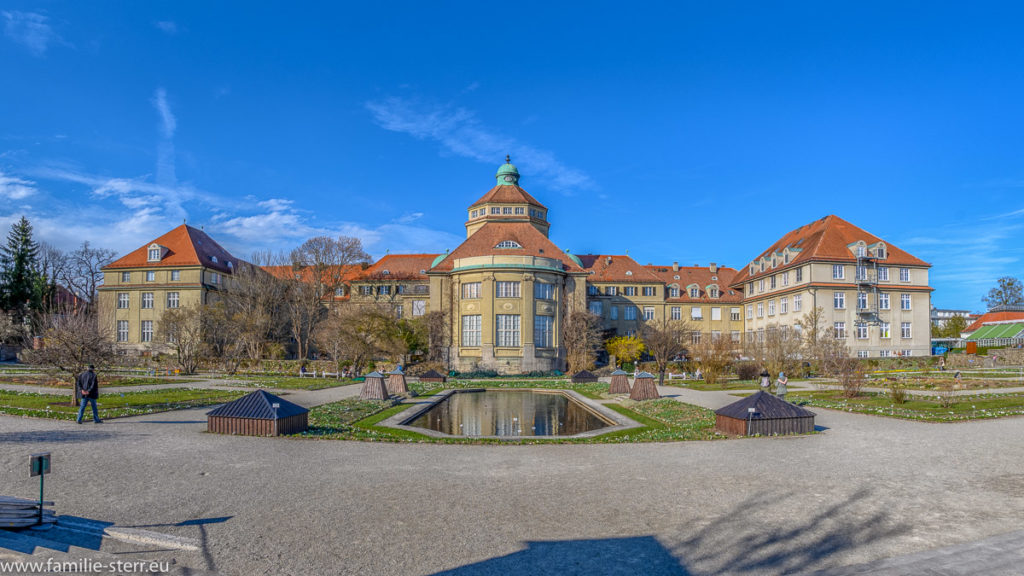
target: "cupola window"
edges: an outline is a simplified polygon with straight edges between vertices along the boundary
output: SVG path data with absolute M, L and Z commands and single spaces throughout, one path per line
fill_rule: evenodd
M 495 248 L 502 249 L 521 249 L 522 247 L 520 244 L 512 240 L 506 240 L 497 244 Z

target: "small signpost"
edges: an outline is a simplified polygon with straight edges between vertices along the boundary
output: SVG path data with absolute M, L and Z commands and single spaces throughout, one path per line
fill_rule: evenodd
M 51 469 L 51 455 L 48 451 L 44 453 L 31 454 L 30 458 L 31 468 L 31 476 L 39 476 L 40 480 L 40 493 L 39 498 L 38 521 L 39 526 L 43 524 L 44 494 L 44 479 L 46 474 L 50 473 Z

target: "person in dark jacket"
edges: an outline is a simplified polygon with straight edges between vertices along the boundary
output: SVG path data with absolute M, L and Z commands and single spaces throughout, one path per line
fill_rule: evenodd
M 81 393 L 81 401 L 77 419 L 77 423 L 81 425 L 85 408 L 87 403 L 91 403 L 93 418 L 95 423 L 102 423 L 98 416 L 97 401 L 99 392 L 98 381 L 93 365 L 89 365 L 87 371 L 81 373 L 77 378 L 76 385 Z

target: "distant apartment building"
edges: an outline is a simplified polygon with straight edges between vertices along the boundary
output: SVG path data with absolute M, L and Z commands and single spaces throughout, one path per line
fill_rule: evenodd
M 146 351 L 151 350 L 161 316 L 165 310 L 211 303 L 218 293 L 223 291 L 239 261 L 202 230 L 183 224 L 122 257 L 103 268 L 104 283 L 99 289 L 99 303 L 100 319 L 112 333 L 119 348 L 128 351 Z
M 809 311 L 819 307 L 823 310 L 825 323 L 832 336 L 845 342 L 853 355 L 860 357 L 914 356 L 930 354 L 930 309 L 929 264 L 836 216 L 831 215 L 789 232 L 747 265 L 734 278 L 732 288 L 744 291 L 745 337 L 755 341 L 764 340 L 767 331 L 800 332 L 798 321 Z
M 941 309 L 932 307 L 930 317 L 932 325 L 939 327 L 945 326 L 948 321 L 955 317 L 962 317 L 970 323 L 972 315 L 971 311 L 967 310 Z

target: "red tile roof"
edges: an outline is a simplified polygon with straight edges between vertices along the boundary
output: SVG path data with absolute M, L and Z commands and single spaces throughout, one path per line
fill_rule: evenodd
M 546 209 L 546 207 L 524 190 L 517 185 L 498 185 L 493 188 L 477 201 L 470 205 L 470 208 L 487 203 L 492 203 L 513 204 L 526 203 L 538 207 Z
M 385 256 L 363 271 L 359 276 L 358 280 L 381 280 L 385 279 L 400 280 L 428 280 L 425 271 L 429 270 L 433 262 L 439 254 L 395 254 Z
M 979 329 L 986 323 L 1014 321 L 1017 320 L 1024 320 L 1024 312 L 1018 311 L 1003 311 L 1001 312 L 989 312 L 984 314 L 967 327 L 963 332 L 973 332 Z
M 227 262 L 237 265 L 238 260 L 234 257 L 202 230 L 184 224 L 173 229 L 162 236 L 142 246 L 104 267 L 104 269 L 165 267 L 202 266 L 230 274 L 234 267 L 228 267 Z M 159 262 L 148 262 L 148 247 L 155 243 L 168 250 Z
M 627 255 L 599 255 L 587 254 L 577 256 L 583 264 L 584 269 L 592 274 L 586 280 L 590 282 L 615 282 L 638 283 L 661 283 L 661 279 Z
M 893 245 L 834 215 L 830 215 L 789 232 L 753 260 L 757 262 L 763 257 L 770 258 L 775 253 L 781 255 L 786 248 L 799 249 L 799 252 L 793 252 L 789 263 L 784 265 L 780 264 L 773 268 L 766 267 L 764 273 L 759 270 L 751 275 L 748 266 L 744 266 L 733 280 L 734 285 L 778 272 L 809 261 L 835 261 L 856 262 L 857 258 L 848 246 L 862 240 L 869 245 L 883 241 L 886 246 L 886 259 L 878 261 L 886 265 L 929 266 L 930 264 L 913 256 Z
M 673 270 L 672 266 L 649 265 L 645 267 L 656 275 L 665 285 L 678 284 L 680 291 L 680 298 L 667 298 L 667 302 L 701 302 L 714 303 L 718 302 L 733 303 L 738 303 L 742 301 L 743 293 L 741 289 L 734 289 L 730 287 L 737 272 L 734 268 L 718 267 L 714 273 L 709 267 L 681 267 L 677 270 Z M 706 287 L 711 285 L 717 285 L 720 292 L 720 298 L 710 298 Z M 690 297 L 687 287 L 695 283 L 700 289 L 698 298 Z
M 312 282 L 314 270 L 314 267 L 309 267 L 303 268 L 298 271 L 291 265 L 277 265 L 273 266 L 262 266 L 261 268 L 275 277 L 284 280 L 300 279 L 306 282 Z M 364 270 L 361 264 L 346 265 L 341 273 L 341 282 L 347 283 L 359 277 Z M 333 276 L 333 267 L 331 273 L 327 276 Z M 296 276 L 297 273 L 302 277 Z
M 581 272 L 582 268 L 531 224 L 523 222 L 496 222 L 492 221 L 485 224 L 454 250 L 436 266 L 431 270 L 438 271 L 452 271 L 455 259 L 489 255 L 510 255 L 533 256 L 554 259 L 561 262 L 564 270 L 571 272 Z M 523 248 L 496 248 L 496 244 L 507 240 L 517 242 Z

